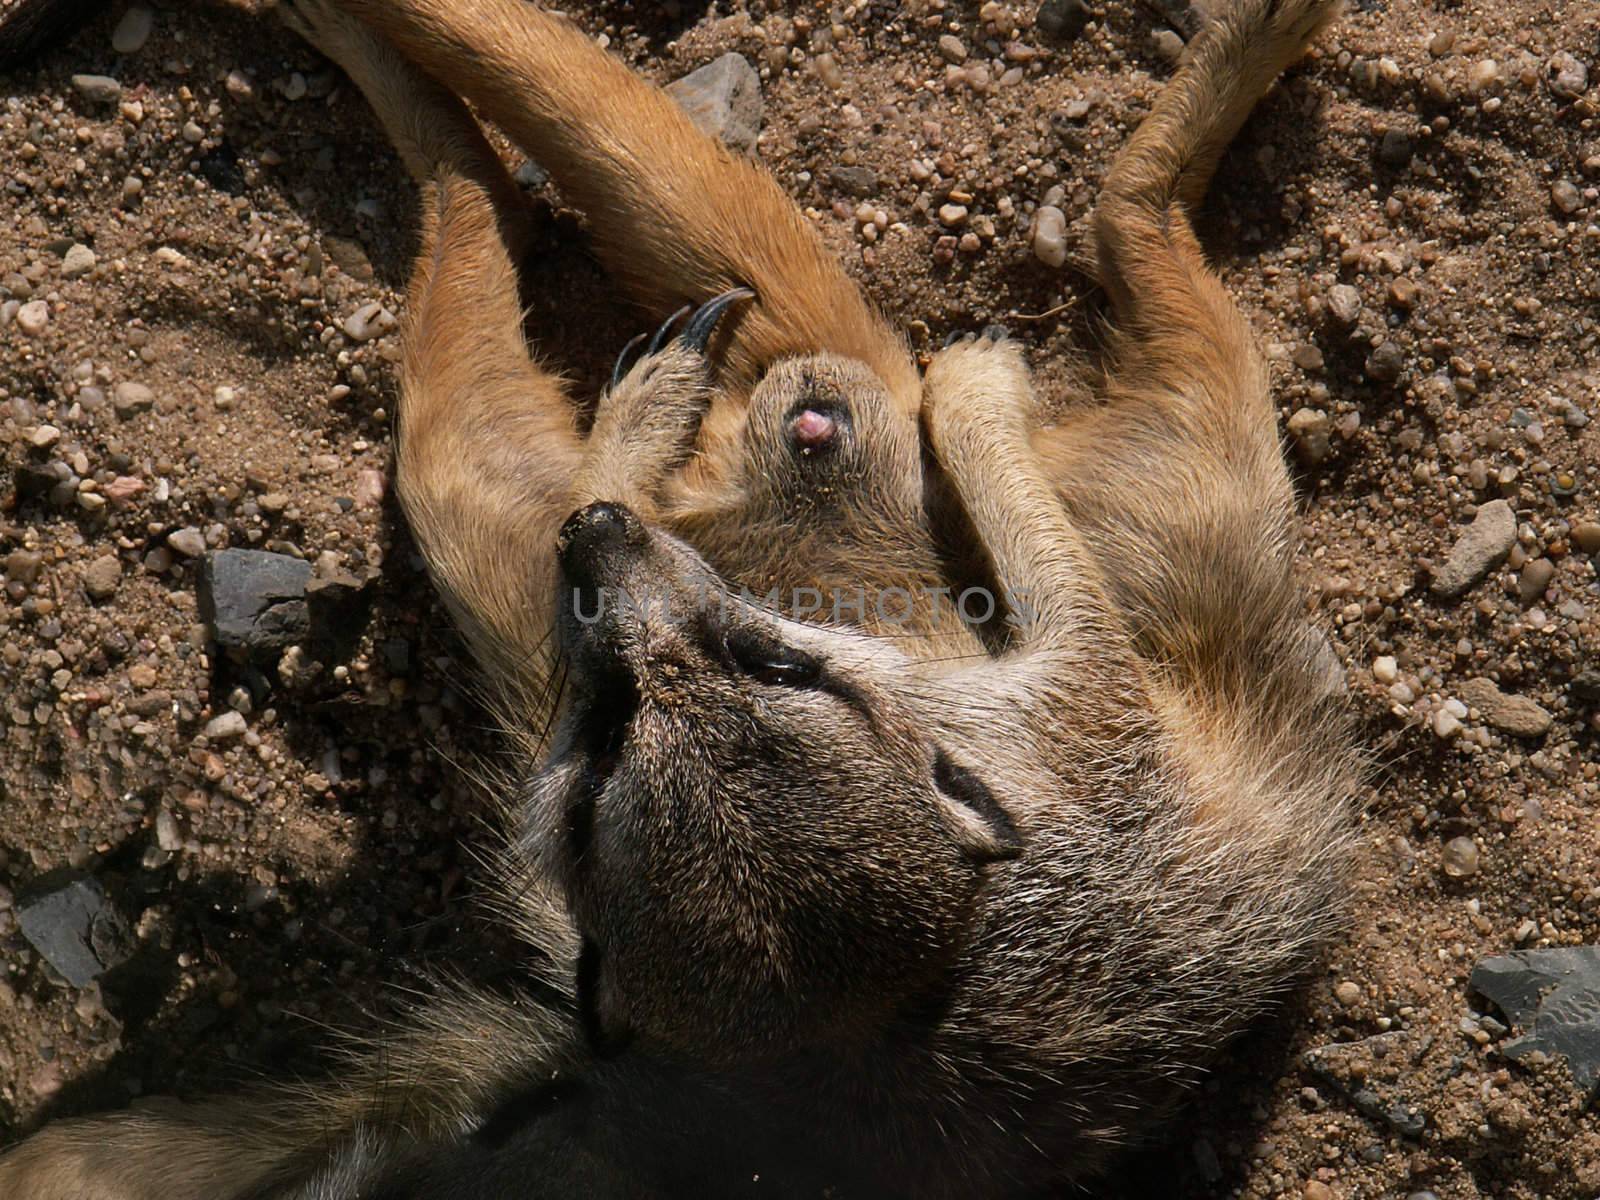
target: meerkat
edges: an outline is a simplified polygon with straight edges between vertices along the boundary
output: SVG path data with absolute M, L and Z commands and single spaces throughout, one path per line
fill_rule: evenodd
M 397 455 L 400 499 L 436 582 L 495 690 L 527 772 L 507 794 L 507 908 L 547 989 L 539 996 L 445 987 L 382 1047 L 324 1086 L 167 1111 L 138 1111 L 51 1126 L 0 1158 L 0 1196 L 39 1200 L 390 1200 L 699 1195 L 1025 1197 L 1091 1184 L 1155 1129 L 1228 1040 L 1294 983 L 1331 927 L 1341 898 L 1356 759 L 1290 572 L 1295 512 L 1264 365 L 1242 316 L 1206 263 L 1190 222 L 1220 156 L 1259 99 L 1337 14 L 1338 0 L 1235 0 L 1222 4 L 1107 175 L 1092 230 L 1115 325 L 1097 400 L 1046 424 L 1019 346 L 995 330 L 948 345 L 923 373 L 767 175 L 698 134 L 679 109 L 559 17 L 514 0 L 296 0 L 287 19 L 346 70 L 370 101 L 424 192 L 423 243 L 410 289 Z M 622 361 L 586 438 L 559 380 L 526 355 L 514 264 L 526 233 L 517 193 L 462 97 L 547 167 L 591 221 L 600 258 L 647 311 L 691 310 Z M 965 560 L 1007 598 L 1003 629 L 987 632 L 932 604 L 904 616 L 789 612 L 762 599 L 768 588 L 945 587 Z M 956 498 L 956 529 L 938 517 L 938 486 Z

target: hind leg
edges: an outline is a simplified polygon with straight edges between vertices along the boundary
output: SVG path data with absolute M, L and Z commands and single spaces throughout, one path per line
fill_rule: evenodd
M 560 379 L 530 361 L 523 341 L 514 252 L 523 243 L 525 219 L 516 189 L 466 107 L 352 18 L 324 0 L 302 0 L 284 9 L 285 19 L 343 67 L 364 93 L 423 190 L 422 246 L 410 285 L 399 419 L 397 490 L 429 568 L 473 650 L 497 684 L 509 689 L 519 718 L 538 723 L 553 657 L 546 647 L 551 622 L 556 530 L 571 508 L 572 487 L 583 450 Z
M 1221 155 L 1263 93 L 1339 10 L 1337 0 L 1238 0 L 1193 42 L 1190 57 L 1112 167 L 1094 219 L 1101 279 L 1112 301 L 1116 330 L 1106 404 L 1037 434 L 1034 442 L 1076 525 L 1095 548 L 1116 605 L 1125 612 L 1143 654 L 1173 669 L 1178 687 L 1223 696 L 1251 686 L 1255 652 L 1272 645 L 1272 634 L 1297 607 L 1289 572 L 1294 512 L 1264 366 L 1243 316 L 1206 264 L 1189 219 Z

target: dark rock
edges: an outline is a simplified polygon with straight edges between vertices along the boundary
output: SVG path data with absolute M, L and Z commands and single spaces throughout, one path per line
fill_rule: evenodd
M 1384 164 L 1393 167 L 1400 167 L 1409 163 L 1413 155 L 1413 144 L 1410 137 L 1398 129 L 1389 128 L 1382 136 L 1378 150 L 1378 159 Z
M 101 884 L 91 877 L 61 881 L 18 906 L 18 922 L 22 932 L 42 957 L 74 987 L 83 987 L 132 956 L 132 939 L 125 919 L 108 898 Z
M 829 178 L 833 187 L 844 194 L 859 198 L 865 198 L 876 194 L 880 186 L 877 174 L 871 168 L 860 166 L 837 166 L 830 169 Z
M 1580 1088 L 1591 1102 L 1600 1096 L 1600 946 L 1582 946 L 1518 952 L 1482 960 L 1472 969 L 1470 987 L 1493 1002 L 1513 1024 L 1528 1030 L 1520 1037 L 1499 1046 L 1505 1056 L 1516 1061 L 1536 1052 L 1565 1057 Z
M 1571 691 L 1578 700 L 1588 704 L 1600 704 L 1600 670 L 1589 669 L 1581 672 L 1572 680 Z
M 1363 1115 L 1406 1137 L 1419 1138 L 1426 1128 L 1428 1115 L 1401 1095 L 1406 1075 L 1416 1056 L 1410 1033 L 1391 1032 L 1350 1043 L 1335 1043 L 1307 1051 L 1301 1062 L 1309 1073 L 1338 1092 Z
M 311 564 L 285 555 L 253 550 L 230 549 L 207 554 L 199 581 L 200 616 L 214 627 L 216 642 L 225 647 L 241 649 L 253 655 L 270 656 L 305 637 L 310 627 L 307 587 L 311 577 Z
M 1391 340 L 1383 343 L 1374 349 L 1365 361 L 1364 368 L 1366 375 L 1375 382 L 1390 384 L 1398 381 L 1404 369 L 1406 360 L 1403 348 Z
M 1078 37 L 1095 15 L 1083 0 L 1044 0 L 1037 11 L 1034 25 L 1045 35 L 1063 41 L 1069 41 Z
M 762 118 L 762 97 L 758 73 L 742 55 L 729 52 L 667 86 L 665 90 L 688 114 L 697 127 L 739 152 L 748 153 L 754 149 Z

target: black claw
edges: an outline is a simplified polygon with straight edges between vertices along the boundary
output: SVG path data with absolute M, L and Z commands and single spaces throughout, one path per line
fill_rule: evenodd
M 975 340 L 977 335 L 969 331 L 957 329 L 950 332 L 944 340 L 943 347 L 948 348 L 959 342 Z
M 983 327 L 982 336 L 990 342 L 1000 342 L 1009 338 L 1010 334 L 1009 328 L 1003 324 L 993 323 Z
M 738 301 L 755 298 L 756 293 L 748 287 L 737 287 L 720 294 L 698 308 L 690 318 L 679 339 L 684 345 L 700 354 L 704 354 L 717 325 L 726 309 Z
M 660 351 L 667 341 L 668 337 L 674 326 L 687 314 L 691 312 L 692 306 L 686 305 L 671 314 L 651 338 L 645 350 L 645 355 L 653 355 Z
M 620 353 L 615 363 L 611 379 L 611 386 L 613 390 L 617 388 L 632 366 L 637 360 L 637 350 L 645 340 L 648 335 L 641 333 L 629 340 Z

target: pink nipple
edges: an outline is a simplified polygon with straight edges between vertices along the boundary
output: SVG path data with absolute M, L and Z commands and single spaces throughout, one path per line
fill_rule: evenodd
M 808 409 L 793 418 L 790 427 L 793 437 L 802 449 L 809 450 L 820 448 L 832 440 L 837 430 L 836 422 L 832 416 Z

